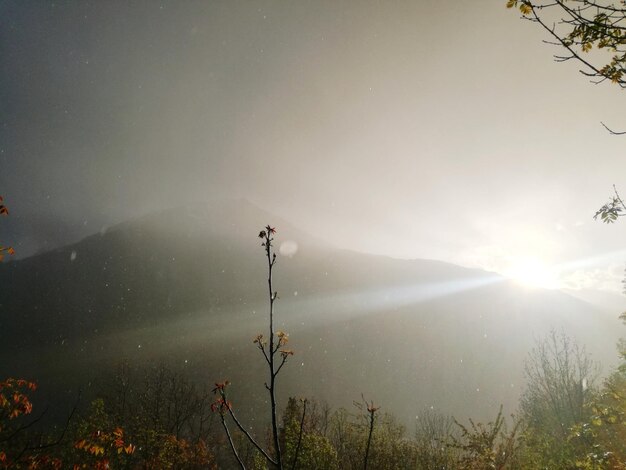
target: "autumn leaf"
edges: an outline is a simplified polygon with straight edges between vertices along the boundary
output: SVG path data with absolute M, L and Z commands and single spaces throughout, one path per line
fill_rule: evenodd
M 283 359 L 287 359 L 288 356 L 293 356 L 294 354 L 295 353 L 291 350 L 287 349 L 282 349 L 279 351 Z

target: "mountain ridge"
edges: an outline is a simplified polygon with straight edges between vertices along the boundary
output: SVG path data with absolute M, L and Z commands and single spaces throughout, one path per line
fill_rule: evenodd
M 559 292 L 526 291 L 491 273 L 433 260 L 401 260 L 336 248 L 243 201 L 172 209 L 122 223 L 70 245 L 51 252 L 0 265 L 0 281 L 5 288 L 0 293 L 0 361 L 11 375 L 21 373 L 40 378 L 53 389 L 74 388 L 99 376 L 107 377 L 114 369 L 112 358 L 130 360 L 136 367 L 164 359 L 207 380 L 229 377 L 244 385 L 240 392 L 255 392 L 252 383 L 263 383 L 262 371 L 249 367 L 259 359 L 249 339 L 266 328 L 266 266 L 257 231 L 269 222 L 279 221 L 276 246 L 279 257 L 274 277 L 280 298 L 277 307 L 277 326 L 289 332 L 297 355 L 285 372 L 285 389 L 326 399 L 332 404 L 347 405 L 364 390 L 405 418 L 427 405 L 458 413 L 472 409 L 488 416 L 492 400 L 513 406 L 520 391 L 523 360 L 535 339 L 558 327 L 588 344 L 604 362 L 611 356 L 619 325 L 577 299 Z M 285 255 L 280 252 L 285 242 L 295 243 Z M 391 391 L 383 385 L 394 383 Z

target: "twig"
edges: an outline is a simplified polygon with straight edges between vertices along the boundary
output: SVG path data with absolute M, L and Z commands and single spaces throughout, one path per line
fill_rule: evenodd
M 614 131 L 607 126 L 607 125 L 602 122 L 600 122 L 601 124 L 610 134 L 615 135 L 625 135 L 626 133 L 626 131 Z
M 224 414 L 220 412 L 221 422 L 227 436 L 231 449 L 242 470 L 245 470 L 245 466 L 242 461 L 236 449 L 234 444 L 229 430 L 227 425 L 225 421 Z
M 35 445 L 31 446 L 29 442 L 27 441 L 25 446 L 15 460 L 18 461 L 26 452 L 31 450 L 38 451 L 59 445 L 62 441 L 69 427 L 70 423 L 77 408 L 80 400 L 80 392 L 75 403 L 67 419 L 64 427 L 60 435 L 56 440 L 52 442 L 47 444 L 43 444 Z M 42 414 L 38 419 L 39 419 L 44 415 Z
M 269 224 L 266 227 L 264 243 L 268 266 L 268 279 L 267 279 L 270 308 L 269 314 L 270 318 L 269 332 L 270 336 L 269 341 L 269 353 L 270 383 L 268 387 L 270 396 L 271 414 L 271 419 L 273 442 L 276 458 L 276 466 L 282 470 L 282 456 L 280 447 L 277 417 L 277 407 L 275 391 L 276 374 L 274 360 L 278 346 L 274 347 L 274 327 L 273 323 L 274 305 L 277 298 L 277 293 L 273 290 L 272 277 L 272 273 L 273 267 L 276 262 L 276 254 L 272 252 L 272 243 L 273 239 L 272 235 L 276 232 Z M 279 371 L 284 363 L 284 359 L 283 362 L 278 368 Z
M 613 184 L 613 188 L 616 196 L 617 201 L 621 204 L 622 208 L 626 211 L 626 206 L 618 192 L 615 184 Z
M 243 426 L 237 418 L 233 411 L 231 406 L 229 406 L 225 392 L 223 390 L 219 390 L 221 397 L 226 405 L 229 414 L 235 423 L 238 428 L 248 439 L 259 452 L 273 465 L 277 465 L 277 462 L 269 456 L 267 452 L 260 446 L 250 434 Z

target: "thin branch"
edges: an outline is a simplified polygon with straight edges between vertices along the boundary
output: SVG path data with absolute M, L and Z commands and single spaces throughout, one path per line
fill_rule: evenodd
M 555 55 L 555 61 L 562 62 L 575 59 L 584 65 L 589 71 L 579 70 L 582 74 L 588 77 L 604 77 L 616 83 L 622 88 L 626 88 L 626 80 L 622 78 L 624 57 L 618 56 L 617 46 L 623 42 L 623 35 L 618 31 L 626 31 L 626 27 L 616 24 L 625 19 L 626 9 L 617 9 L 608 11 L 602 21 L 596 19 L 599 13 L 590 18 L 585 16 L 586 10 L 599 6 L 586 1 L 582 2 L 582 7 L 574 8 L 567 6 L 563 0 L 558 0 L 546 5 L 537 5 L 529 1 L 523 1 L 530 9 L 527 15 L 525 11 L 523 18 L 535 23 L 539 23 L 557 42 L 545 41 L 555 45 L 561 46 L 569 52 L 569 56 Z M 585 46 L 596 42 L 601 38 L 611 39 L 611 43 L 605 45 L 615 53 L 611 64 L 604 67 L 595 66 L 574 48 L 581 47 L 586 51 Z M 561 9 L 566 17 L 559 20 L 559 25 L 566 25 L 574 30 L 568 35 L 560 35 L 555 24 L 550 27 L 539 15 L 539 10 L 550 7 L 556 7 Z M 588 37 L 585 30 L 594 27 L 601 28 L 600 38 L 594 36 Z M 600 83 L 605 80 L 599 80 L 592 83 Z M 580 36 L 580 41 L 576 39 Z
M 224 414 L 220 412 L 221 422 L 227 436 L 231 449 L 242 470 L 245 470 L 245 466 L 239 456 L 234 444 L 229 430 L 224 418 Z
M 31 427 L 42 419 L 46 414 L 48 410 L 48 408 L 46 408 L 39 416 L 25 425 L 22 426 L 13 431 L 13 433 L 12 433 L 3 439 L 0 440 L 0 443 L 3 443 L 9 441 L 17 435 L 23 431 Z
M 601 124 L 610 134 L 615 135 L 625 135 L 626 133 L 626 131 L 615 131 L 611 129 L 605 124 L 602 121 Z
M 250 434 L 242 425 L 233 412 L 232 407 L 228 407 L 229 414 L 239 429 L 248 439 L 259 452 L 273 465 L 277 465 L 277 462 L 270 457 L 267 453 L 254 439 Z M 222 395 L 225 401 L 226 400 L 225 395 Z
M 561 37 L 556 34 L 554 26 L 551 28 L 546 25 L 533 8 L 532 10 L 534 19 L 560 43 L 563 48 L 567 49 L 571 53 L 573 58 L 575 58 L 599 75 L 603 75 L 602 74 L 599 69 L 598 69 L 590 63 L 581 57 L 572 49 L 570 45 L 565 42 Z
M 273 289 L 272 279 L 273 267 L 276 262 L 276 254 L 272 250 L 273 235 L 276 230 L 268 224 L 265 228 L 264 235 L 264 243 L 268 266 L 268 276 L 267 281 L 269 300 L 269 357 L 270 383 L 268 389 L 270 397 L 271 417 L 272 434 L 274 450 L 276 455 L 276 461 L 275 465 L 282 470 L 282 456 L 279 438 L 277 416 L 277 406 L 275 390 L 275 385 L 276 375 L 274 359 L 279 346 L 281 342 L 280 338 L 276 347 L 274 345 L 274 304 L 277 298 L 277 294 Z M 278 369 L 284 365 L 284 359 Z
M 259 340 L 259 346 L 258 346 L 261 351 L 262 352 L 267 364 L 270 365 L 271 363 L 269 358 L 266 352 L 263 344 Z
M 616 197 L 616 198 L 621 205 L 624 210 L 626 210 L 626 206 L 623 201 L 616 188 L 616 186 L 614 183 L 613 187 Z
M 35 451 L 40 451 L 48 448 L 57 446 L 62 442 L 69 427 L 71 421 L 74 415 L 79 403 L 80 399 L 80 394 L 79 394 L 73 407 L 67 419 L 64 427 L 59 437 L 54 441 L 47 444 L 40 444 L 31 446 L 28 441 L 25 446 L 15 460 L 17 461 L 28 451 L 34 450 Z
M 287 356 L 283 356 L 282 359 L 282 361 L 274 374 L 275 377 L 280 371 L 286 362 L 287 360 Z

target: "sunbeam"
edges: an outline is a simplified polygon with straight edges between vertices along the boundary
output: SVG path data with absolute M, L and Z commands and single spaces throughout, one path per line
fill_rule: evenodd
M 304 298 L 290 299 L 287 303 L 286 308 L 292 308 L 297 314 L 299 321 L 305 321 L 307 325 L 343 320 L 375 313 L 383 310 L 387 311 L 407 306 L 421 303 L 491 285 L 500 282 L 507 281 L 503 276 L 487 273 L 483 276 L 463 278 L 437 282 L 418 283 L 399 286 L 388 286 L 374 290 L 342 292 L 325 295 L 315 295 Z

